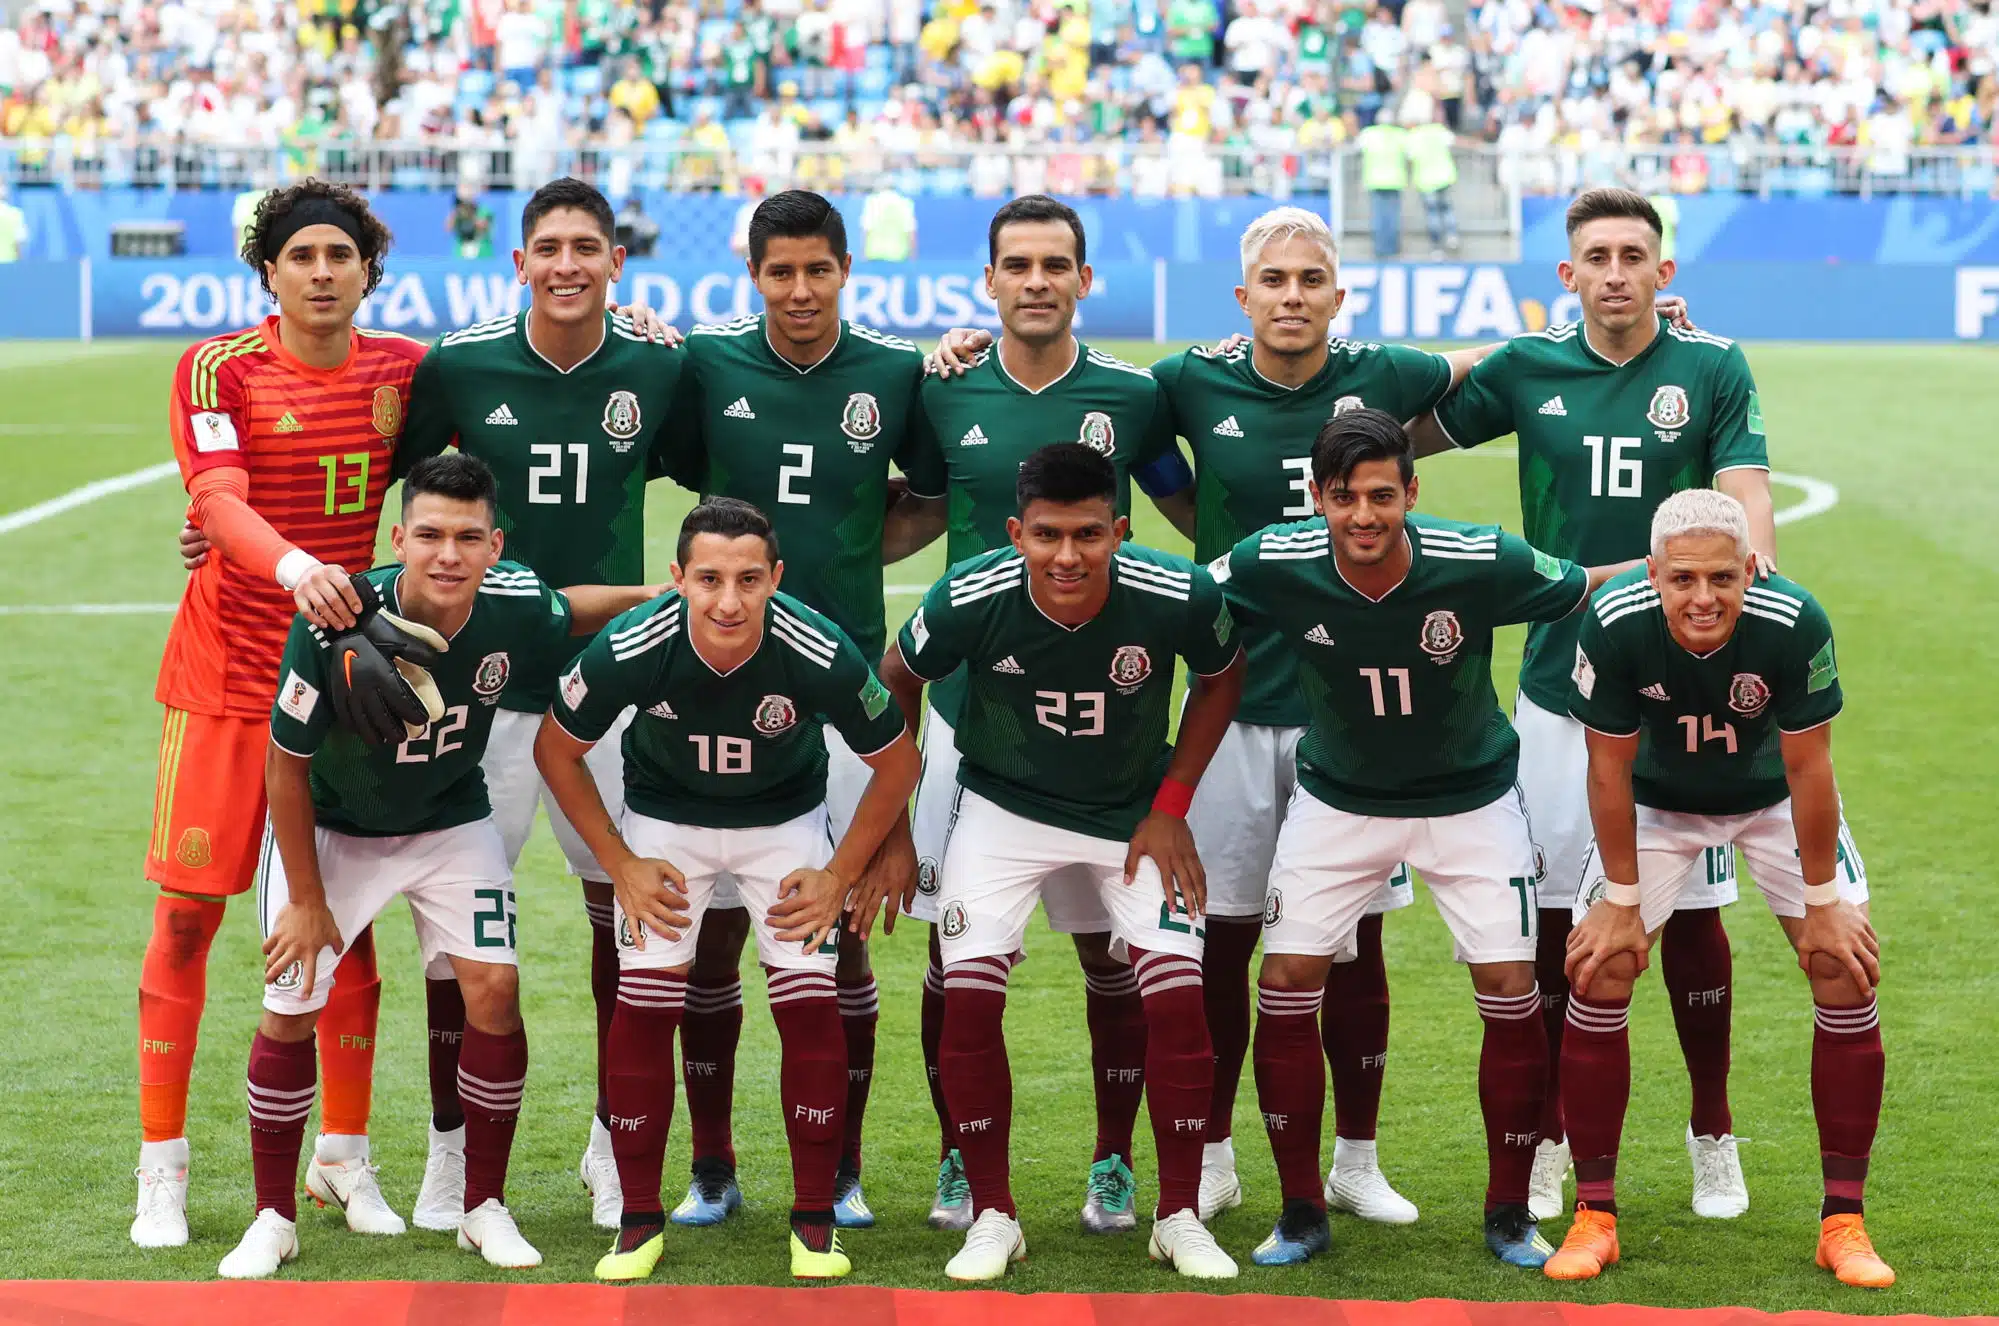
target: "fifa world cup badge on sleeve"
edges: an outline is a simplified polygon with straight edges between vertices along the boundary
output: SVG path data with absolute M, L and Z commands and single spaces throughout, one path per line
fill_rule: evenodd
M 286 714 L 301 723 L 307 722 L 316 707 L 320 693 L 318 689 L 300 677 L 296 671 L 289 671 L 280 694 L 279 707 Z
M 582 675 L 580 659 L 562 676 L 560 684 L 561 695 L 565 703 L 572 709 L 578 709 L 587 697 L 588 687 Z
M 1580 695 L 1586 700 L 1592 699 L 1596 680 L 1596 673 L 1592 663 L 1582 648 L 1577 646 L 1572 678 Z
M 1825 689 L 1838 678 L 1832 639 L 1828 639 L 1824 645 L 1810 661 L 1807 683 L 1807 693 L 1816 693 Z
M 867 682 L 858 694 L 866 717 L 870 720 L 878 718 L 885 710 L 890 698 L 887 688 L 870 672 Z

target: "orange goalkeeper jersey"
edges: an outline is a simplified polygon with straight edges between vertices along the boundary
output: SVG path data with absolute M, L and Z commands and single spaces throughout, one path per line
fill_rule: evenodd
M 185 352 L 175 372 L 169 410 L 173 444 L 185 483 L 210 468 L 233 467 L 247 473 L 249 505 L 285 540 L 325 562 L 356 573 L 371 566 L 383 497 L 391 482 L 393 454 L 402 428 L 412 375 L 427 346 L 400 335 L 355 330 L 347 360 L 335 369 L 316 369 L 294 358 L 280 343 L 276 315 L 256 327 L 203 341 Z M 155 695 L 160 702 L 194 714 L 268 718 L 274 700 L 277 670 L 296 605 L 266 570 L 253 571 L 215 554 L 189 578 L 169 634 Z

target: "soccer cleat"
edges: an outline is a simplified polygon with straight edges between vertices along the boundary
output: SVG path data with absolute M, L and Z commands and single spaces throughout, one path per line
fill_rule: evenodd
M 836 1174 L 834 1212 L 834 1222 L 838 1229 L 866 1229 L 875 1226 L 875 1217 L 865 1198 L 858 1173 L 842 1169 Z
M 1714 1219 L 1732 1219 L 1747 1211 L 1749 1198 L 1740 1164 L 1737 1138 L 1730 1133 L 1719 1136 L 1694 1136 L 1689 1126 L 1686 1142 L 1694 1174 L 1692 1209 L 1697 1216 Z
M 1197 1213 L 1204 1224 L 1224 1211 L 1240 1206 L 1243 1200 L 1243 1191 L 1237 1174 L 1231 1138 L 1204 1145 L 1202 1169 L 1198 1194 Z
M 926 1222 L 934 1229 L 962 1232 L 969 1229 L 974 1221 L 969 1187 L 960 1152 L 953 1148 L 939 1163 L 935 1199 Z
M 593 1128 L 592 1140 L 582 1155 L 578 1167 L 579 1176 L 591 1199 L 593 1226 L 606 1229 L 620 1229 L 623 1207 L 622 1187 L 607 1133 L 600 1147 L 596 1133 L 601 1124 Z
M 601 1281 L 620 1283 L 639 1281 L 650 1277 L 662 1257 L 664 1246 L 662 1223 L 658 1225 L 649 1224 L 629 1230 L 622 1230 L 612 1249 L 596 1262 L 594 1277 Z
M 819 1280 L 844 1278 L 852 1271 L 851 1261 L 841 1248 L 837 1228 L 824 1228 L 825 1250 L 814 1250 L 800 1234 L 795 1223 L 789 1237 L 791 1276 L 796 1279 Z
M 1485 1243 L 1494 1256 L 1508 1265 L 1531 1269 L 1542 1268 L 1556 1250 L 1539 1232 L 1537 1224 L 1526 1205 L 1510 1204 L 1497 1207 L 1486 1213 L 1484 1224 Z
M 683 1226 L 704 1227 L 721 1224 L 743 1203 L 732 1165 L 722 1159 L 711 1157 L 696 1160 L 693 1165 L 693 1176 L 685 1197 L 671 1214 L 672 1223 Z
M 1171 1216 L 1155 1221 L 1147 1251 L 1153 1260 L 1163 1262 L 1181 1275 L 1197 1279 L 1229 1279 L 1237 1277 L 1238 1269 L 1234 1260 L 1219 1247 L 1212 1234 L 1191 1210 L 1183 1209 Z
M 338 1162 L 323 1161 L 315 1155 L 307 1166 L 305 1188 L 320 1207 L 335 1206 L 343 1211 L 349 1229 L 354 1233 L 383 1236 L 397 1236 L 406 1232 L 406 1223 L 389 1206 L 376 1181 L 377 1167 L 364 1158 Z
M 132 1244 L 144 1248 L 178 1247 L 187 1244 L 189 1235 L 185 1210 L 188 1180 L 185 1168 L 176 1172 L 160 1167 L 135 1169 L 138 1186 L 135 1218 L 129 1231 Z
M 1592 1209 L 1585 1204 L 1579 1204 L 1560 1249 L 1542 1265 L 1544 1274 L 1553 1279 L 1567 1281 L 1592 1279 L 1599 1275 L 1604 1268 L 1617 1262 L 1620 1254 L 1615 1215 Z
M 423 1179 L 410 1222 L 420 1229 L 443 1232 L 456 1231 L 463 1215 L 465 1181 L 464 1130 L 462 1126 L 446 1133 L 430 1128 L 430 1146 Z
M 478 1252 L 488 1264 L 505 1269 L 528 1269 L 541 1264 L 541 1254 L 521 1234 L 510 1212 L 497 1199 L 488 1198 L 477 1207 L 465 1213 L 458 1229 L 457 1243 L 462 1250 Z
M 1092 1165 L 1087 1182 L 1085 1203 L 1080 1212 L 1083 1231 L 1091 1234 L 1110 1234 L 1128 1232 L 1136 1228 L 1135 1179 L 1121 1156 L 1114 1154 Z
M 274 1275 L 281 1265 L 296 1258 L 298 1251 L 295 1222 L 268 1208 L 260 1211 L 234 1250 L 224 1257 L 218 1267 L 218 1276 L 229 1279 L 261 1279 Z
M 1419 1209 L 1391 1186 L 1373 1156 L 1348 1154 L 1342 1163 L 1336 1150 L 1336 1164 L 1328 1173 L 1323 1193 L 1330 1208 L 1346 1212 L 1371 1222 L 1394 1225 L 1415 1224 L 1419 1217 Z
M 1849 1286 L 1880 1289 L 1892 1286 L 1896 1279 L 1895 1273 L 1876 1253 L 1864 1228 L 1863 1217 L 1857 1214 L 1839 1214 L 1823 1219 L 1815 1258 L 1819 1267 L 1832 1270 L 1840 1282 Z
M 1564 1180 L 1571 1167 L 1571 1149 L 1567 1140 L 1553 1141 L 1544 1138 L 1537 1146 L 1530 1177 L 1528 1210 L 1536 1221 L 1554 1219 L 1566 1209 L 1564 1198 Z
M 1281 1266 L 1301 1264 L 1331 1248 L 1330 1230 L 1325 1212 L 1306 1200 L 1291 1200 L 1286 1203 L 1270 1235 L 1252 1251 L 1252 1263 L 1261 1266 Z
M 949 1279 L 970 1282 L 993 1280 L 1003 1277 L 1012 1262 L 1025 1260 L 1026 1250 L 1024 1236 L 1017 1219 L 996 1208 L 988 1208 L 979 1214 L 969 1227 L 962 1249 L 947 1262 L 945 1273 Z

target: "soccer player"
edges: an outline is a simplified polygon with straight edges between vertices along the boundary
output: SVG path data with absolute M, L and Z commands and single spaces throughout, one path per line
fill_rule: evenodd
M 1649 201 L 1627 190 L 1600 187 L 1578 197 L 1566 214 L 1571 257 L 1559 269 L 1564 284 L 1581 298 L 1583 321 L 1516 337 L 1481 362 L 1418 431 L 1418 455 L 1517 433 L 1524 533 L 1537 547 L 1584 563 L 1602 563 L 1644 556 L 1652 511 L 1674 491 L 1712 484 L 1744 503 L 1763 572 L 1773 570 L 1775 537 L 1763 416 L 1753 379 L 1740 346 L 1709 333 L 1669 324 L 1654 311 L 1654 297 L 1673 277 L 1675 264 L 1660 257 L 1660 220 Z M 1548 1000 L 1544 1013 L 1557 1073 L 1564 1025 L 1566 935 L 1591 831 L 1584 796 L 1584 730 L 1566 712 L 1567 683 L 1579 617 L 1532 627 L 1521 669 L 1515 720 L 1521 741 L 1521 777 L 1543 865 L 1538 976 Z M 1705 1217 L 1738 1216 L 1748 1205 L 1728 1104 L 1731 959 L 1718 908 L 1736 897 L 1733 856 L 1720 842 L 1703 863 L 1703 878 L 1681 891 L 1663 943 L 1664 975 L 1693 1089 L 1687 1144 L 1694 1172 L 1693 1209 Z M 1562 1210 L 1561 1185 L 1569 1160 L 1553 1085 L 1533 1185 L 1536 1215 L 1546 1219 Z
M 1620 1257 L 1614 1171 L 1632 1070 L 1626 1021 L 1633 985 L 1682 890 L 1698 882 L 1707 852 L 1716 843 L 1738 847 L 1808 975 L 1815 1012 L 1811 1083 L 1825 1181 L 1816 1261 L 1848 1285 L 1885 1289 L 1896 1277 L 1872 1247 L 1863 1224 L 1863 1189 L 1882 1102 L 1884 1061 L 1874 990 L 1880 979 L 1879 942 L 1866 916 L 1866 873 L 1843 816 L 1831 755 L 1831 724 L 1843 705 L 1830 623 L 1814 596 L 1782 576 L 1756 580 L 1749 516 L 1741 503 L 1724 493 L 1695 488 L 1666 498 L 1652 516 L 1648 563 L 1606 583 L 1584 615 L 1571 673 L 1568 708 L 1587 731 L 1589 812 L 1596 836 L 1566 953 L 1572 987 L 1561 1079 L 1577 1174 L 1576 1220 L 1544 1273 L 1561 1281 L 1593 1278 Z
M 750 222 L 748 269 L 765 303 L 765 313 L 694 329 L 681 348 L 687 362 L 675 422 L 699 440 L 698 454 L 682 458 L 678 478 L 705 494 L 746 500 L 766 513 L 793 566 L 786 592 L 836 623 L 869 658 L 878 657 L 885 641 L 883 578 L 885 549 L 910 546 L 916 529 L 932 528 L 945 491 L 942 463 L 916 409 L 924 362 L 913 343 L 841 319 L 838 300 L 852 267 L 843 219 L 825 197 L 789 189 L 759 202 Z M 726 879 L 712 900 L 689 979 L 681 1037 L 693 1149 L 693 1183 L 672 1217 L 677 1224 L 708 1225 L 724 1220 L 740 1202 L 730 1124 L 735 1056 L 742 1020 L 739 966 L 751 922 Z M 843 1229 L 873 1225 L 860 1183 L 861 1129 L 874 1067 L 878 991 L 859 935 L 839 948 L 838 982 L 849 1079 L 835 1217 Z M 833 724 L 826 725 L 828 813 L 835 835 L 845 834 L 870 774 Z M 899 822 L 886 841 L 880 870 L 890 877 L 915 874 L 907 824 Z M 890 461 L 908 477 L 908 491 L 891 500 Z
M 409 903 L 426 965 L 442 954 L 452 963 L 467 1002 L 458 1087 L 466 1107 L 466 1182 L 458 1245 L 500 1268 L 530 1268 L 541 1261 L 504 1206 L 504 1181 L 528 1063 L 518 1004 L 513 884 L 479 767 L 499 700 L 510 680 L 567 655 L 571 633 L 588 633 L 655 591 L 585 586 L 558 593 L 520 565 L 502 562 L 492 475 L 477 459 L 450 455 L 421 461 L 404 480 L 402 517 L 391 536 L 399 563 L 364 575 L 382 610 L 426 628 L 442 649 L 430 672 L 443 712 L 395 745 L 376 745 L 333 721 L 330 636 L 303 614 L 295 620 L 285 646 L 270 724 L 266 777 L 272 825 L 258 900 L 265 961 L 264 1012 L 248 1058 L 248 1097 L 257 1215 L 239 1244 L 220 1264 L 219 1275 L 234 1279 L 267 1277 L 297 1255 L 295 1188 L 304 1124 L 314 1099 L 314 1028 L 345 967 L 344 952 L 397 895 Z
M 922 687 L 965 667 L 969 682 L 957 738 L 960 782 L 938 885 L 946 1005 L 940 1065 L 948 1110 L 977 1214 L 945 1274 L 964 1282 L 998 1279 L 1026 1250 L 1008 1180 L 1012 1087 L 1002 1026 L 1007 982 L 1037 898 L 1058 889 L 1089 889 L 1112 918 L 1112 951 L 1135 970 L 1147 1022 L 1145 1074 L 1161 1177 L 1149 1254 L 1192 1278 L 1229 1278 L 1237 1269 L 1196 1215 L 1200 1149 L 1211 1091 L 1212 1059 L 1199 995 L 1204 909 L 1203 876 L 1184 812 L 1241 694 L 1243 665 L 1230 614 L 1206 571 L 1175 555 L 1122 543 L 1129 523 L 1115 512 L 1120 486 L 1111 460 L 1084 444 L 1063 442 L 1036 451 L 1018 468 L 1018 515 L 1008 523 L 1012 546 L 959 564 L 930 590 L 883 662 L 883 678 L 907 715 L 921 713 Z M 1195 680 L 1174 748 L 1166 745 L 1174 656 L 1184 658 Z
M 621 1235 L 595 1271 L 603 1281 L 631 1281 L 650 1276 L 664 1249 L 661 1174 L 674 1095 L 671 1049 L 701 928 L 720 875 L 733 876 L 739 898 L 750 907 L 781 1045 L 780 1099 L 794 1165 L 790 1249 L 792 1275 L 815 1279 L 844 1277 L 851 1268 L 834 1231 L 834 1186 L 842 1150 L 848 1073 L 834 974 L 844 904 L 889 829 L 904 815 L 921 763 L 897 709 L 855 644 L 836 624 L 779 590 L 785 568 L 771 524 L 748 502 L 711 497 L 686 517 L 672 570 L 675 591 L 614 621 L 562 676 L 555 702 L 540 731 L 535 754 L 552 793 L 615 879 L 620 976 L 609 1063 L 614 1146 L 624 1200 Z M 871 774 L 844 828 L 833 830 L 828 817 L 825 724 L 837 728 Z M 623 738 L 627 801 L 614 818 L 584 760 L 631 705 L 642 710 Z
M 363 199 L 345 187 L 309 180 L 264 196 L 241 253 L 280 310 L 256 326 L 203 341 L 185 352 L 174 374 L 169 429 L 197 523 L 220 552 L 188 580 L 167 641 L 155 696 L 166 708 L 146 877 L 160 888 L 140 978 L 138 1058 L 142 1141 L 132 1242 L 145 1248 L 186 1244 L 188 1087 L 205 996 L 208 953 L 228 899 L 251 888 L 265 825 L 265 746 L 285 633 L 296 611 L 322 626 L 347 627 L 361 606 L 342 570 L 368 567 L 420 342 L 354 328 L 355 309 L 380 280 L 391 236 Z M 326 1013 L 321 1043 L 326 1092 L 308 1188 L 318 1200 L 342 1206 L 351 1229 L 397 1235 L 405 1226 L 383 1199 L 369 1161 L 367 1134 L 379 990 L 371 935 L 351 935 L 347 978 Z
M 1314 440 L 1309 495 L 1318 516 L 1252 534 L 1211 566 L 1232 607 L 1269 627 L 1293 651 L 1312 722 L 1297 749 L 1298 782 L 1279 834 L 1266 900 L 1254 1059 L 1259 1100 L 1285 1199 L 1274 1231 L 1252 1254 L 1261 1266 L 1300 1263 L 1330 1246 L 1318 1161 L 1324 1094 L 1319 1019 L 1331 956 L 1346 947 L 1385 875 L 1403 861 L 1423 873 L 1471 977 L 1485 1029 L 1479 1076 L 1488 1152 L 1485 1239 L 1493 1254 L 1512 1265 L 1539 1266 L 1551 1252 L 1525 1207 L 1547 1061 L 1534 968 L 1536 909 L 1533 843 L 1515 780 L 1518 742 L 1494 696 L 1490 675 L 1493 630 L 1513 622 L 1557 619 L 1580 606 L 1587 588 L 1620 567 L 1588 571 L 1490 527 L 1410 514 L 1418 495 L 1410 439 L 1392 414 L 1365 407 L 1331 417 Z

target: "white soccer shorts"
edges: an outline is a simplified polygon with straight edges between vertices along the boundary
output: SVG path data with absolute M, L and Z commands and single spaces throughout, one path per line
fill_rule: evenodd
M 1049 908 L 1051 928 L 1059 928 L 1065 895 L 1092 892 L 1111 919 L 1112 953 L 1122 958 L 1131 948 L 1200 958 L 1204 949 L 1205 926 L 1168 903 L 1159 869 L 1150 859 L 1142 859 L 1132 884 L 1122 882 L 1128 844 L 1040 823 L 1013 813 L 962 787 L 940 873 L 938 933 L 944 964 L 1021 952 L 1028 918 L 1039 899 Z
M 780 882 L 795 869 L 824 867 L 834 851 L 824 804 L 779 825 L 753 828 L 719 829 L 671 823 L 626 810 L 623 822 L 624 838 L 637 856 L 667 860 L 684 874 L 690 924 L 676 941 L 649 930 L 643 951 L 637 948 L 622 906 L 613 909 L 621 969 L 658 970 L 685 965 L 693 961 L 703 916 L 713 904 L 719 877 L 731 878 L 741 905 L 749 908 L 760 961 L 773 969 L 834 970 L 839 930 L 833 932 L 835 942 L 807 955 L 801 941 L 780 941 L 765 918 L 777 899 Z
M 1522 693 L 1517 698 L 1514 725 L 1520 740 L 1518 781 L 1526 799 L 1535 844 L 1541 906 L 1552 909 L 1572 909 L 1585 880 L 1585 863 L 1592 849 L 1593 833 L 1587 797 L 1587 750 L 1584 726 L 1571 716 L 1548 712 Z M 1691 910 L 1715 908 L 1735 903 L 1739 895 L 1734 850 L 1729 843 L 1718 838 L 1699 878 L 1688 880 L 1676 908 Z
M 852 751 L 833 725 L 825 724 L 822 729 L 828 755 L 827 784 L 825 805 L 832 842 L 836 847 L 845 834 L 872 775 L 871 767 Z M 744 905 L 737 881 L 731 873 L 723 872 L 717 879 L 710 907 L 717 909 L 739 908 Z
M 515 966 L 516 907 L 511 874 L 498 828 L 491 817 L 446 829 L 396 837 L 358 837 L 319 827 L 314 836 L 326 900 L 345 948 L 399 895 L 407 900 L 426 971 L 440 962 L 448 973 L 450 957 Z M 323 1009 L 333 988 L 339 958 L 330 946 L 319 954 L 312 994 L 302 993 L 302 969 L 297 963 L 265 988 L 263 1007 L 278 1014 L 295 1015 Z M 267 937 L 290 896 L 282 860 L 267 829 L 257 895 L 260 932 Z
M 1637 833 L 1641 917 L 1648 933 L 1656 932 L 1683 903 L 1682 894 L 1703 884 L 1706 848 L 1713 843 L 1732 845 L 1748 860 L 1754 882 L 1776 917 L 1803 918 L 1805 881 L 1799 864 L 1791 801 L 1787 800 L 1758 812 L 1725 816 L 1703 816 L 1637 806 Z M 1864 864 L 1842 814 L 1838 835 L 1834 880 L 1843 899 L 1859 906 L 1870 898 Z M 1584 864 L 1590 884 L 1575 903 L 1573 915 L 1578 922 L 1603 892 L 1603 872 L 1593 843 Z
M 591 881 L 608 884 L 610 878 L 548 792 L 535 763 L 533 751 L 542 715 L 501 709 L 495 713 L 487 748 L 481 763 L 490 802 L 511 863 L 516 863 L 532 830 L 537 805 L 545 803 L 554 835 L 573 875 Z M 624 800 L 622 737 L 635 712 L 629 707 L 584 757 L 607 811 L 615 818 L 622 812 Z
M 1526 813 L 1517 788 L 1477 810 L 1436 817 L 1382 817 L 1351 814 L 1327 805 L 1301 787 L 1295 791 L 1279 837 L 1264 915 L 1264 952 L 1332 956 L 1351 949 L 1357 926 L 1384 877 L 1404 861 L 1421 873 L 1453 937 L 1457 961 L 1475 964 L 1533 960 L 1538 929 L 1532 845 Z
M 1262 916 L 1279 834 L 1296 785 L 1296 747 L 1307 729 L 1232 722 L 1201 779 L 1187 817 L 1206 875 L 1209 914 L 1221 918 L 1250 918 Z M 1397 869 L 1367 904 L 1365 914 L 1380 914 L 1409 905 L 1414 899 L 1407 869 Z

